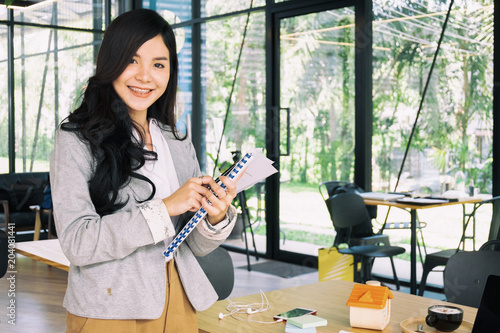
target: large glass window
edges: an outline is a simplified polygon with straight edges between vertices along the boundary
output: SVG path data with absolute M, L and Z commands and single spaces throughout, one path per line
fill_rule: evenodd
M 20 22 L 48 25 L 54 25 L 74 28 L 89 29 L 104 30 L 105 26 L 104 11 L 104 0 L 79 0 L 77 1 L 45 1 L 23 9 L 15 9 L 15 21 Z
M 148 0 L 142 2 L 143 7 L 157 11 L 163 15 L 167 21 L 171 24 L 178 23 L 182 21 L 187 21 L 192 19 L 192 6 L 191 1 L 187 0 Z M 167 14 L 165 16 L 163 11 L 166 11 L 170 13 L 174 13 L 175 17 L 177 17 L 178 21 L 172 20 L 172 17 Z
M 279 247 L 284 250 L 317 255 L 317 248 L 333 245 L 333 228 L 325 205 L 318 191 L 318 185 L 321 181 L 341 179 L 346 181 L 353 179 L 354 155 L 354 140 L 355 92 L 354 63 L 355 55 L 354 40 L 355 36 L 353 7 L 346 7 L 282 19 L 280 25 L 280 113 L 282 129 L 280 135 L 280 235 L 285 240 Z
M 7 110 L 8 100 L 8 73 L 7 50 L 7 28 L 4 26 L 0 26 L 0 97 L 0 103 L 3 107 L 3 111 L 0 114 L 0 173 L 7 173 L 8 171 L 8 133 L 8 114 Z
M 377 191 L 405 191 L 418 195 L 429 195 L 468 196 L 469 186 L 472 193 L 487 196 L 492 192 L 492 158 L 493 44 L 493 0 L 455 1 L 428 88 L 422 109 L 397 188 L 397 178 L 408 142 L 448 8 L 449 1 L 426 0 L 412 1 L 391 1 L 375 0 L 373 4 L 374 17 L 373 28 L 373 57 L 374 61 L 373 84 L 374 117 L 373 136 L 373 189 Z M 452 248 L 457 246 L 462 232 L 462 207 L 458 205 L 451 207 L 420 211 L 420 220 L 429 222 L 424 234 L 426 244 L 432 248 Z M 491 217 L 491 207 L 486 207 L 479 213 L 476 237 L 477 245 L 487 240 Z M 408 218 L 408 214 L 392 209 L 390 219 Z M 383 221 L 387 212 L 379 211 L 379 217 Z M 465 207 L 469 212 L 473 207 Z
M 16 172 L 47 171 L 53 142 L 55 129 L 75 106 L 75 102 L 80 96 L 87 79 L 93 73 L 93 34 L 49 29 L 29 28 L 21 26 L 16 30 L 14 43 L 15 51 L 15 76 L 16 144 Z
M 5 39 L 0 49 L 2 71 L 6 76 L 8 62 L 6 50 L 8 43 L 12 43 L 14 51 L 14 61 L 15 143 L 15 172 L 48 171 L 55 130 L 59 124 L 76 105 L 88 78 L 93 74 L 95 58 L 102 39 L 102 32 L 105 26 L 105 17 L 104 2 L 87 0 L 75 2 L 68 1 L 44 2 L 24 8 L 14 8 L 14 40 L 7 41 L 5 32 L 1 37 Z M 5 138 L 0 145 L 0 172 L 9 172 L 8 163 L 8 130 L 2 130 L 2 134 Z M 7 128 L 8 120 L 7 113 L 1 113 L 0 118 L 0 126 Z M 7 78 L 0 83 L 0 89 L 6 89 Z M 7 99 L 7 90 L 2 96 Z M 5 26 L 1 26 L 2 31 L 6 31 Z M 113 6 L 111 12 L 117 12 Z
M 202 0 L 202 5 L 205 9 L 206 14 L 208 17 L 218 15 L 244 10 L 249 8 L 251 4 L 252 0 L 234 0 L 230 1 L 224 0 Z M 264 6 L 267 2 L 264 0 L 253 0 L 252 8 Z
M 219 151 L 218 166 L 229 166 L 233 159 L 231 152 L 239 151 L 244 153 L 250 148 L 265 148 L 265 34 L 262 28 L 265 24 L 265 16 L 263 12 L 251 14 L 239 65 L 238 60 L 244 33 L 247 15 L 243 15 L 209 22 L 202 26 L 205 54 L 202 58 L 202 87 L 204 94 L 204 103 L 206 110 L 206 149 L 208 157 L 207 162 L 207 173 L 211 174 Z M 254 230 L 262 236 L 256 236 L 258 251 L 265 252 L 265 227 L 261 227 L 264 220 L 264 204 L 262 192 L 263 187 L 261 183 L 246 193 Z M 244 245 L 241 235 L 242 230 L 237 227 L 234 237 L 230 241 L 238 246 Z M 221 139 L 222 130 L 226 121 L 224 134 Z M 235 202 L 239 206 L 239 201 Z

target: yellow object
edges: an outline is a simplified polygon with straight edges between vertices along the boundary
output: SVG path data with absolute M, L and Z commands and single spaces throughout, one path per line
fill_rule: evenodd
M 351 294 L 347 303 L 348 306 L 353 306 L 366 308 L 381 309 L 385 308 L 388 299 L 395 298 L 387 287 L 377 286 L 373 286 L 360 284 L 356 284 L 353 288 Z
M 370 291 L 369 291 L 364 294 L 363 295 L 359 300 L 360 302 L 369 303 L 373 303 L 373 298 Z
M 318 274 L 320 282 L 330 280 L 337 280 L 354 281 L 354 259 L 352 255 L 347 255 L 339 253 L 335 247 L 330 248 L 322 248 L 318 250 Z

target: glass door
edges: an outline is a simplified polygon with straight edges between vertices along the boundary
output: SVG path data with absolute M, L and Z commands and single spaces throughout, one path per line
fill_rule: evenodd
M 278 252 L 285 251 L 311 256 L 317 256 L 319 248 L 333 245 L 334 230 L 326 206 L 318 188 L 320 182 L 328 180 L 343 180 L 352 181 L 354 172 L 355 78 L 355 11 L 353 6 L 279 18 L 279 45 L 275 53 L 279 63 L 279 81 L 274 84 L 279 85 L 279 105 L 273 107 L 276 119 L 280 123 L 279 132 L 279 229 L 279 245 Z

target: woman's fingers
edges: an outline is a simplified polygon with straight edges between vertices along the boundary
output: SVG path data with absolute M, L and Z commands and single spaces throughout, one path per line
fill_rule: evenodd
M 191 178 L 185 183 L 177 190 L 168 197 L 163 199 L 164 202 L 170 215 L 175 216 L 180 215 L 188 211 L 196 212 L 202 205 L 202 197 L 209 195 L 210 191 L 205 187 L 203 185 L 203 180 L 199 177 L 195 177 Z
M 192 177 L 176 191 L 171 195 L 163 200 L 169 213 L 173 216 L 179 215 L 187 211 L 195 212 L 203 206 L 207 212 L 210 223 L 215 224 L 221 221 L 224 217 L 232 201 L 236 195 L 236 184 L 227 177 L 222 176 L 218 177 L 225 187 L 218 185 L 213 178 L 209 176 Z

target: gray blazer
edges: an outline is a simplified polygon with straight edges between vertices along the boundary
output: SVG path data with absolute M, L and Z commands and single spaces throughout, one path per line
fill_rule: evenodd
M 108 319 L 154 319 L 160 317 L 165 304 L 166 282 L 165 259 L 162 253 L 165 248 L 164 242 L 154 243 L 152 235 L 136 201 L 146 199 L 151 192 L 150 184 L 133 178 L 119 193 L 120 198 L 129 198 L 127 204 L 117 212 L 101 217 L 96 212 L 89 196 L 88 183 L 95 165 L 88 144 L 81 141 L 75 133 L 58 130 L 51 160 L 50 174 L 55 221 L 62 250 L 70 262 L 68 285 L 63 305 L 72 314 L 85 317 Z M 197 227 L 175 253 L 174 257 L 185 292 L 195 309 L 201 311 L 211 306 L 217 299 L 217 294 L 195 258 L 207 254 L 219 246 L 229 234 L 235 223 L 234 208 L 228 211 L 230 224 L 221 231 L 214 233 L 212 238 L 200 233 Z M 189 178 L 201 175 L 194 148 L 189 140 L 180 141 L 175 139 L 171 132 L 164 131 L 174 163 L 180 185 L 184 184 Z M 177 225 L 183 226 L 192 214 L 184 214 Z

